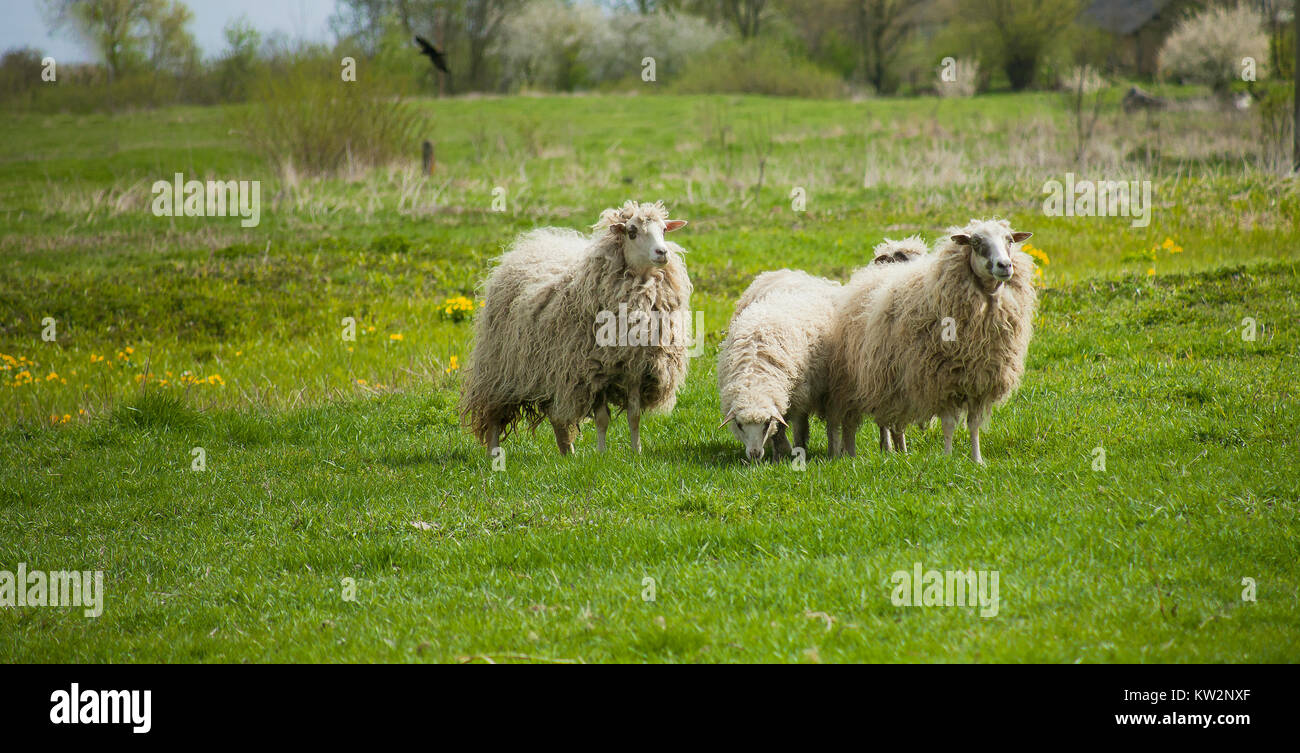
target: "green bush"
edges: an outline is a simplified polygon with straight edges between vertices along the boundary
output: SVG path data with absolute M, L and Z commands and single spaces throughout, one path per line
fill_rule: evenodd
M 698 56 L 688 64 L 674 84 L 674 89 L 681 93 L 740 93 L 817 98 L 839 97 L 845 89 L 839 77 L 805 59 L 796 57 L 784 49 L 762 42 L 745 43 L 724 43 L 706 55 Z
M 254 106 L 247 120 L 231 125 L 245 136 L 253 148 L 282 172 L 312 175 L 331 174 L 347 168 L 363 168 L 384 164 L 403 154 L 415 154 L 425 121 L 416 108 L 403 100 L 384 76 L 372 76 L 362 84 L 364 61 L 358 61 L 358 81 L 343 81 L 338 58 L 321 50 L 309 50 L 273 62 L 269 74 L 256 84 L 253 95 Z

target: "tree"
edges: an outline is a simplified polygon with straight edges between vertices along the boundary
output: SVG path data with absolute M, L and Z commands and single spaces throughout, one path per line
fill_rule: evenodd
M 103 59 L 111 81 L 129 67 L 148 61 L 165 68 L 175 68 L 198 58 L 194 39 L 185 28 L 191 18 L 189 9 L 175 0 L 43 0 L 43 9 L 52 27 L 56 29 L 67 29 L 77 38 L 91 45 Z
M 426 36 L 448 56 L 453 80 L 474 88 L 489 89 L 494 87 L 489 78 L 488 51 L 500 34 L 503 21 L 522 4 L 522 0 L 340 0 L 336 12 L 330 19 L 331 26 L 338 37 L 353 37 L 369 55 L 375 55 L 387 32 L 395 25 L 403 30 L 408 41 L 416 34 Z
M 1013 90 L 1022 90 L 1033 82 L 1042 59 L 1048 51 L 1055 48 L 1064 33 L 1073 25 L 1083 6 L 1082 0 L 957 0 L 960 19 L 969 29 L 967 36 L 983 47 L 982 55 L 987 63 L 1004 71 Z
M 193 19 L 193 14 L 187 6 L 175 0 L 156 2 L 146 18 L 146 44 L 149 62 L 155 71 L 179 73 L 192 68 L 197 64 L 199 56 L 195 40 L 186 28 Z
M 226 101 L 241 101 L 246 100 L 255 75 L 258 49 L 261 42 L 261 36 L 248 19 L 242 16 L 228 23 L 223 31 L 228 48 L 217 61 L 216 67 L 221 94 Z
M 722 17 L 736 28 L 742 38 L 747 39 L 758 36 L 767 0 L 720 0 L 720 9 Z
M 853 24 L 855 40 L 859 49 L 858 75 L 870 83 L 877 92 L 886 93 L 895 90 L 890 63 L 894 60 L 899 49 L 915 26 L 916 18 L 914 11 L 920 4 L 907 0 L 853 0 Z
M 517 0 L 465 0 L 463 20 L 465 33 L 469 47 L 469 64 L 467 73 L 470 81 L 475 87 L 487 88 L 481 80 L 484 72 L 484 60 L 487 51 L 500 32 L 502 21 L 518 4 Z

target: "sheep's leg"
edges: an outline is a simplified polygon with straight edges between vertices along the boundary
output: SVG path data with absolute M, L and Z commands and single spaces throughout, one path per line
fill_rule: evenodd
M 806 454 L 809 441 L 810 427 L 808 414 L 804 413 L 793 416 L 791 422 L 793 429 L 793 445 L 803 449 Z
M 595 423 L 597 431 L 597 448 L 598 452 L 606 452 L 606 435 L 610 420 L 610 416 L 607 403 L 601 402 L 596 409 L 595 414 Z
M 786 434 L 785 427 L 779 425 L 772 439 L 773 451 L 773 461 L 775 462 L 792 455 L 791 445 L 787 439 Z
M 890 452 L 892 448 L 890 434 L 890 430 L 883 424 L 879 426 L 879 442 L 881 451 L 884 453 Z
M 987 421 L 987 414 L 983 408 L 968 410 L 967 422 L 971 441 L 971 459 L 978 464 L 983 465 L 984 461 L 981 454 L 979 440 L 979 433 L 980 429 Z
M 500 445 L 500 441 L 502 433 L 501 421 L 493 421 L 489 423 L 488 432 L 488 450 L 489 456 L 494 456 L 495 451 Z
M 639 384 L 630 385 L 628 393 L 628 402 L 626 410 L 629 428 L 631 449 L 636 453 L 640 453 L 641 448 L 639 431 L 640 427 L 641 415 Z
M 856 457 L 856 436 L 862 420 L 862 414 L 855 412 L 846 415 L 841 429 L 843 437 L 843 452 L 850 457 Z
M 899 452 L 906 454 L 908 451 L 905 435 L 905 430 L 900 428 L 894 428 L 889 430 L 893 440 L 894 449 Z
M 842 450 L 840 429 L 841 425 L 841 420 L 838 415 L 828 412 L 826 418 L 826 424 L 828 447 L 828 456 L 833 459 L 839 456 Z
M 946 414 L 941 417 L 942 426 L 944 437 L 944 453 L 949 456 L 952 451 L 952 442 L 957 423 L 957 418 L 955 414 Z

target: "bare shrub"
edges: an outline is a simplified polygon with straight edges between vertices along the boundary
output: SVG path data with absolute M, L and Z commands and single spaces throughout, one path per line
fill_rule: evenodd
M 1073 67 L 1062 74 L 1058 81 L 1058 88 L 1067 92 L 1088 95 L 1094 94 L 1107 87 L 1107 81 L 1096 69 L 1089 65 L 1081 65 Z

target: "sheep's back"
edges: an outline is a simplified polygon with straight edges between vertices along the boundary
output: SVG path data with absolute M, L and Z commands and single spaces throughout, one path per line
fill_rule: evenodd
M 825 380 L 823 341 L 833 319 L 834 293 L 841 287 L 838 283 L 802 273 L 792 275 L 770 274 L 754 281 L 747 304 L 734 315 L 719 355 L 719 386 L 725 413 L 746 402 L 768 403 L 782 414 L 790 412 L 820 412 L 820 398 Z M 759 286 L 759 294 L 750 296 L 754 286 Z

